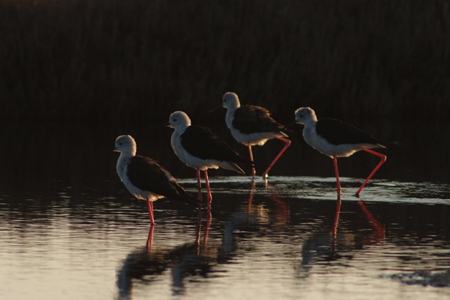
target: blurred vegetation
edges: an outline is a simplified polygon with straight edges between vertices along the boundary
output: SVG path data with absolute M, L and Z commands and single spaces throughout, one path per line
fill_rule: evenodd
M 166 122 L 169 113 L 175 110 L 184 110 L 192 116 L 200 116 L 220 104 L 223 93 L 231 90 L 239 94 L 241 102 L 267 107 L 274 114 L 293 118 L 293 111 L 300 106 L 312 106 L 322 116 L 349 118 L 383 117 L 432 122 L 445 122 L 450 114 L 450 15 L 449 0 L 375 0 L 371 1 L 349 0 L 342 1 L 324 0 L 219 0 L 215 1 L 197 0 L 184 1 L 150 0 L 0 0 L 0 113 L 1 117 L 84 119 L 107 121 L 132 118 L 153 119 L 155 123 Z

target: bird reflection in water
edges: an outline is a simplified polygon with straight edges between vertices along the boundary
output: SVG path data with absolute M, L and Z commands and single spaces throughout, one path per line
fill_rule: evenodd
M 249 193 L 248 207 L 247 211 L 249 212 L 247 213 L 250 213 L 253 199 L 254 195 L 255 185 L 255 177 L 252 177 L 251 185 Z
M 338 233 L 341 205 L 342 203 L 339 194 L 336 203 L 336 208 L 334 212 L 333 222 L 331 230 L 327 233 L 319 232 L 313 235 L 306 240 L 302 247 L 302 257 L 301 266 L 299 270 L 299 277 L 304 278 L 309 276 L 310 271 L 314 265 L 318 264 L 331 263 L 334 261 L 342 259 L 352 259 L 351 251 L 366 245 L 383 244 L 385 239 L 385 228 L 383 224 L 376 219 L 361 199 L 357 202 L 361 209 L 365 218 L 369 223 L 373 230 L 370 234 L 363 232 L 358 228 L 352 231 L 343 230 Z M 364 234 L 357 241 L 356 232 Z
M 196 238 L 196 242 L 199 247 L 200 245 L 201 232 L 202 220 L 202 210 L 200 207 L 198 210 L 198 220 Z M 208 210 L 206 223 L 204 237 L 203 243 L 206 245 L 207 243 L 207 239 L 209 232 L 209 226 L 210 228 L 212 214 L 211 214 L 210 210 Z M 149 230 L 146 246 L 148 252 L 151 251 L 154 230 L 154 226 L 151 226 Z
M 209 232 L 209 229 L 211 224 L 212 214 L 209 208 L 207 211 L 207 218 L 205 227 L 205 231 L 203 237 L 203 247 L 201 247 L 201 241 L 200 243 L 201 237 L 202 216 L 201 208 L 200 210 L 199 208 L 198 218 L 197 233 L 196 238 L 196 242 L 198 249 L 199 254 L 201 251 L 205 252 L 207 248 L 207 244 Z
M 371 234 L 364 237 L 363 241 L 362 242 L 363 245 L 380 244 L 384 244 L 385 238 L 385 226 L 374 217 L 365 204 L 363 200 L 359 199 L 357 203 L 360 205 L 361 209 L 363 212 L 365 217 L 369 222 L 369 223 L 373 230 Z
M 332 235 L 332 247 L 333 253 L 336 251 L 337 247 L 337 230 L 339 222 L 339 218 L 341 206 L 341 198 L 339 194 L 336 203 L 336 208 L 334 220 L 333 225 L 332 232 L 331 237 Z
M 275 219 L 274 223 L 276 229 L 280 230 L 288 225 L 290 218 L 290 207 L 282 197 L 280 192 L 278 188 L 273 185 L 266 182 L 266 190 L 270 197 L 274 206 L 274 212 L 273 214 Z
M 186 243 L 176 247 L 167 249 L 157 247 L 152 243 L 154 230 L 150 229 L 146 245 L 136 249 L 125 258 L 120 269 L 117 274 L 118 299 L 132 299 L 133 290 L 139 285 L 149 285 L 158 280 L 164 275 L 170 274 L 172 285 L 172 295 L 181 295 L 186 293 L 187 283 L 191 285 L 202 284 L 202 279 L 222 276 L 224 271 L 219 266 L 230 261 L 236 254 L 240 234 L 259 233 L 264 232 L 270 223 L 270 217 L 269 209 L 265 208 L 263 204 L 251 205 L 254 193 L 254 184 L 250 190 L 248 203 L 243 203 L 236 212 L 231 213 L 224 225 L 220 242 L 208 240 L 211 222 L 210 214 L 207 214 L 206 221 L 201 218 L 202 214 L 199 214 L 196 236 L 194 242 Z
M 263 226 L 267 226 L 272 222 L 271 218 L 274 217 L 275 228 L 280 229 L 286 226 L 290 217 L 290 207 L 282 198 L 281 194 L 278 189 L 273 185 L 265 182 L 265 194 L 270 196 L 271 202 L 266 205 L 263 204 L 253 203 L 255 192 L 255 178 L 252 178 L 251 185 L 249 192 L 249 197 L 247 202 L 246 215 L 241 214 L 244 210 L 242 205 L 237 211 L 231 215 L 230 220 L 235 219 L 245 219 L 249 227 L 256 227 L 257 229 Z M 270 208 L 267 206 L 274 206 Z
M 191 243 L 186 243 L 171 249 L 160 248 L 152 245 L 154 225 L 150 227 L 148 238 L 145 247 L 140 247 L 131 252 L 124 260 L 121 269 L 118 271 L 116 284 L 118 289 L 118 295 L 117 299 L 124 300 L 132 300 L 134 284 L 150 284 L 155 281 L 168 270 L 170 270 L 173 284 L 173 294 L 184 294 L 184 278 L 188 276 L 200 276 L 204 277 L 210 272 L 215 260 L 217 256 L 215 248 L 208 249 L 206 244 L 207 242 L 207 235 L 209 231 L 210 219 L 208 218 L 205 226 L 203 243 L 200 242 L 201 230 L 201 226 L 197 226 L 196 240 Z
M 207 277 L 212 271 L 212 267 L 216 264 L 218 255 L 217 248 L 214 247 L 208 248 L 208 238 L 211 221 L 211 214 L 209 210 L 206 219 L 206 223 L 203 234 L 203 242 L 201 238 L 202 228 L 201 226 L 202 222 L 200 213 L 199 217 L 195 244 L 186 244 L 174 249 L 182 249 L 177 256 L 173 257 L 171 260 L 172 291 L 174 295 L 184 294 L 186 289 L 185 284 L 185 277 L 192 276 Z
M 153 236 L 154 229 L 154 226 L 150 226 L 149 232 L 146 245 L 147 251 L 151 251 L 150 250 L 152 246 Z

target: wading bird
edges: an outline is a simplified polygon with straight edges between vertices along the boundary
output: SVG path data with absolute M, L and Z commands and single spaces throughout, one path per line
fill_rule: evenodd
M 239 99 L 236 93 L 228 92 L 223 95 L 222 102 L 223 107 L 227 108 L 226 123 L 236 141 L 249 147 L 248 148 L 251 162 L 253 159 L 252 146 L 255 145 L 263 146 L 268 140 L 276 138 L 286 143 L 286 144 L 262 175 L 266 179 L 270 170 L 275 163 L 286 150 L 290 146 L 291 142 L 286 134 L 282 132 L 285 127 L 274 120 L 267 109 L 258 106 L 250 105 L 240 105 Z M 256 173 L 255 169 L 253 166 L 253 177 Z
M 396 143 L 387 142 L 379 140 L 351 125 L 339 120 L 325 118 L 318 121 L 314 110 L 308 107 L 301 107 L 295 111 L 295 121 L 291 124 L 298 123 L 304 125 L 303 134 L 304 140 L 312 147 L 322 153 L 330 157 L 334 160 L 335 172 L 337 183 L 338 196 L 341 192 L 337 161 L 337 157 L 347 157 L 358 151 L 363 150 L 382 158 L 380 162 L 370 174 L 358 190 L 355 196 L 359 196 L 361 191 L 369 180 L 386 160 L 387 156 L 369 149 L 374 148 L 385 148 Z
M 171 145 L 175 153 L 183 163 L 197 170 L 197 175 L 199 194 L 199 199 L 201 202 L 201 179 L 200 170 L 204 171 L 205 180 L 208 196 L 207 206 L 209 210 L 212 198 L 208 178 L 207 170 L 210 168 L 214 169 L 221 168 L 232 170 L 241 174 L 246 174 L 236 163 L 245 163 L 252 164 L 254 163 L 242 157 L 219 138 L 213 135 L 209 129 L 199 126 L 191 125 L 191 121 L 187 114 L 181 111 L 176 111 L 171 114 L 167 126 L 175 128 L 171 138 Z
M 129 135 L 120 135 L 115 142 L 115 151 L 120 153 L 116 166 L 118 176 L 132 195 L 139 199 L 146 200 L 147 202 L 151 224 L 154 225 L 153 202 L 158 199 L 165 197 L 196 205 L 198 205 L 198 200 L 187 193 L 176 181 L 169 172 L 159 165 L 157 162 L 150 158 L 136 155 L 136 141 Z

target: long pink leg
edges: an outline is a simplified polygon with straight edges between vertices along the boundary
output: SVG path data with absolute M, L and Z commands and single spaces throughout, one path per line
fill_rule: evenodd
M 209 230 L 211 222 L 211 214 L 208 214 L 207 221 L 205 229 L 204 237 L 203 242 L 203 248 L 204 246 L 203 252 L 206 252 L 207 248 L 207 245 Z
M 148 208 L 149 212 L 150 220 L 151 225 L 154 225 L 155 224 L 154 220 L 153 207 L 153 202 L 149 201 L 147 201 Z
M 254 162 L 253 158 L 252 149 L 250 145 L 248 147 L 250 160 L 253 162 Z M 253 165 L 252 167 L 252 176 L 255 177 L 256 173 L 255 167 Z
M 198 224 L 199 228 L 201 224 L 202 214 L 201 209 L 203 201 L 202 197 L 201 184 L 201 174 L 200 169 L 197 169 L 197 174 L 198 192 L 199 207 L 198 216 Z
M 263 178 L 267 178 L 268 177 L 268 173 L 273 166 L 276 162 L 286 150 L 289 146 L 290 146 L 291 142 L 290 140 L 282 137 L 280 137 L 276 138 L 284 142 L 285 142 L 285 146 L 283 148 L 275 158 L 264 173 L 262 174 Z
M 379 163 L 370 174 L 365 181 L 361 186 L 357 192 L 356 191 L 356 196 L 359 197 L 360 193 L 364 187 L 370 179 L 381 166 L 387 159 L 386 155 L 367 149 L 362 149 L 381 158 L 381 160 Z
M 154 226 L 151 226 L 149 230 L 148 238 L 147 241 L 146 245 L 147 249 L 147 252 L 150 253 L 151 248 L 152 244 L 154 228 Z
M 210 189 L 208 176 L 207 169 L 205 169 L 204 172 L 205 179 L 205 183 L 207 188 L 207 202 L 208 216 L 210 213 L 212 199 L 212 197 Z
M 337 161 L 336 156 L 334 156 L 334 160 L 335 172 L 337 183 L 337 189 L 338 197 L 340 197 L 341 193 L 341 188 L 339 176 Z
M 200 169 L 197 169 L 197 175 L 198 191 L 198 198 L 200 205 L 201 205 L 203 201 L 202 200 L 201 180 L 201 174 Z
M 336 250 L 337 244 L 337 230 L 339 221 L 339 217 L 341 206 L 341 199 L 340 195 L 338 195 L 336 208 L 335 217 L 333 225 L 333 230 L 332 234 L 333 238 L 333 250 Z

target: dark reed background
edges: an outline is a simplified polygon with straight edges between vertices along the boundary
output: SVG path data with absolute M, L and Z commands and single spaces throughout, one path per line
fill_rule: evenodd
M 90 118 L 102 121 L 134 117 L 154 118 L 165 121 L 174 108 L 185 110 L 191 115 L 200 114 L 219 104 L 223 93 L 230 90 L 239 93 L 242 102 L 266 106 L 276 115 L 287 115 L 292 118 L 294 109 L 307 105 L 320 110 L 320 116 L 338 115 L 345 119 L 356 117 L 395 117 L 444 121 L 450 113 L 450 16 L 449 1 L 408 0 L 387 1 L 275 0 L 215 1 L 195 0 L 187 1 L 145 0 L 75 0 L 25 1 L 0 0 L 0 92 L 2 117 L 77 118 Z
M 138 140 L 138 153 L 155 157 L 175 175 L 193 177 L 194 173 L 177 159 L 170 148 L 170 129 L 147 131 L 150 127 L 167 122 L 169 114 L 175 110 L 186 110 L 195 124 L 210 126 L 234 148 L 246 156 L 246 148 L 233 140 L 224 122 L 224 110 L 213 113 L 207 112 L 220 104 L 223 93 L 231 90 L 239 94 L 241 102 L 267 107 L 280 123 L 287 124 L 293 120 L 295 108 L 311 105 L 320 117 L 336 117 L 350 122 L 380 138 L 400 141 L 404 147 L 400 153 L 387 153 L 390 158 L 379 172 L 379 178 L 450 180 L 450 172 L 443 167 L 450 165 L 450 125 L 450 9 L 448 0 L 375 0 L 371 1 L 295 0 L 220 0 L 216 1 L 118 0 L 0 0 L 0 113 L 1 137 L 4 141 L 15 140 L 13 144 L 2 148 L 4 177 L 23 178 L 17 167 L 26 168 L 32 176 L 55 178 L 67 173 L 82 178 L 87 174 L 102 178 L 114 178 L 115 154 L 96 163 L 93 171 L 91 154 L 112 148 L 117 134 L 131 134 Z M 301 139 L 299 125 L 289 153 L 280 160 L 272 174 L 334 176 L 330 160 L 306 146 Z M 347 160 L 342 160 L 341 172 L 348 176 L 364 177 L 377 159 L 368 160 L 364 153 L 348 161 L 348 169 L 358 166 L 354 173 L 346 169 Z M 265 162 L 270 160 L 281 147 L 275 140 L 264 147 L 255 147 L 255 155 Z M 99 170 L 108 170 L 108 175 L 95 173 Z M 53 167 L 46 163 L 53 159 Z

